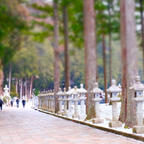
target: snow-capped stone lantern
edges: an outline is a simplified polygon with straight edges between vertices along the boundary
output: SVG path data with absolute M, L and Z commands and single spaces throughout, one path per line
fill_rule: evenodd
M 85 88 L 84 90 L 83 84 L 80 84 L 80 89 L 78 89 L 79 97 L 81 107 L 80 108 L 80 112 L 79 119 L 81 120 L 85 120 L 86 118 L 86 107 L 85 103 L 87 90 Z
M 62 115 L 63 111 L 62 106 L 63 98 L 62 100 L 63 96 L 63 93 L 60 87 L 59 90 L 57 94 L 58 96 L 59 106 L 59 110 L 58 114 Z
M 73 118 L 79 118 L 78 108 L 78 104 L 79 98 L 78 89 L 76 85 L 73 90 L 72 97 L 73 97 L 74 105 L 74 113 Z
M 93 99 L 95 107 L 95 118 L 91 121 L 94 123 L 102 123 L 104 120 L 100 118 L 100 104 L 99 104 L 102 98 L 101 98 L 103 91 L 98 87 L 98 83 L 96 82 L 94 85 L 94 87 L 92 91 L 91 92 L 93 95 Z
M 135 95 L 134 96 L 134 100 L 136 103 L 136 124 L 133 128 L 133 132 L 136 133 L 140 134 L 144 133 L 143 117 L 143 107 L 142 109 L 144 100 L 144 93 L 143 95 L 144 90 L 144 86 L 140 81 L 140 76 L 136 76 L 136 79 L 134 85 L 132 86 L 132 90 L 133 90 Z
M 120 87 L 116 85 L 116 80 L 113 79 L 112 81 L 112 85 L 107 89 L 107 91 L 110 95 L 110 100 L 112 103 L 112 120 L 109 124 L 110 127 L 121 127 L 122 125 L 123 124 L 119 121 L 118 120 L 118 115 L 119 117 L 118 113 L 118 109 L 117 104 L 120 100 L 120 97 L 117 96 L 121 93 L 121 88 L 118 88 Z

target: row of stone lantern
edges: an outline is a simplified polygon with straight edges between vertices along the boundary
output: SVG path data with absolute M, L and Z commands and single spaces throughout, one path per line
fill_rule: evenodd
M 72 117 L 70 118 L 75 118 L 83 120 L 86 118 L 86 107 L 85 103 L 86 99 L 86 95 L 87 91 L 83 88 L 83 84 L 81 84 L 79 89 L 75 86 L 72 90 L 69 86 L 69 90 L 66 92 L 65 88 L 63 93 L 61 89 L 61 87 L 59 90 L 57 94 L 59 103 L 59 110 L 58 114 L 65 116 Z M 93 120 L 94 123 L 98 123 L 103 122 L 103 119 L 100 118 L 100 111 L 99 104 L 102 98 L 101 97 L 103 93 L 103 91 L 98 87 L 98 83 L 95 83 L 94 86 L 93 90 L 90 92 L 93 96 L 93 100 L 95 104 L 95 113 L 96 115 L 94 119 Z M 117 119 L 117 111 L 116 106 L 117 108 L 117 102 L 118 102 L 120 98 L 117 97 L 118 93 L 122 91 L 121 90 L 117 85 L 116 87 L 116 82 L 114 79 L 112 82 L 112 86 L 108 89 L 108 93 L 111 95 L 112 107 L 112 111 L 113 119 L 111 119 L 115 122 Z M 47 93 L 48 101 L 48 110 L 52 112 L 51 108 L 54 102 L 54 95 L 48 94 Z M 68 104 L 68 110 L 67 107 L 67 102 Z M 80 107 L 77 106 L 80 104 Z M 41 106 L 41 102 L 39 102 L 40 104 Z M 113 124 L 112 127 L 114 127 Z M 45 95 L 47 94 L 42 94 Z M 64 108 L 63 106 L 64 104 Z
M 83 84 L 81 84 L 79 89 L 75 86 L 72 90 L 69 86 L 69 90 L 66 92 L 65 88 L 63 93 L 61 89 L 60 88 L 57 94 L 58 95 L 59 105 L 59 110 L 58 114 L 59 114 L 73 118 L 82 119 L 83 121 L 86 117 L 86 107 L 85 105 L 86 95 L 85 95 L 87 91 L 83 88 Z M 68 104 L 68 110 L 67 107 L 67 102 Z M 80 104 L 80 109 L 79 106 L 79 102 Z M 63 109 L 63 105 L 64 103 L 64 107 Z
M 59 103 L 59 110 L 58 114 L 72 118 L 80 119 L 81 120 L 85 120 L 86 118 L 86 105 L 85 103 L 86 99 L 86 95 L 87 91 L 83 88 L 83 84 L 81 84 L 79 89 L 75 86 L 72 90 L 69 86 L 69 89 L 66 93 L 66 90 L 62 91 L 60 88 L 57 94 Z M 143 84 L 140 83 L 140 78 L 138 75 L 136 78 L 136 81 L 132 87 L 130 88 L 132 92 L 135 95 L 134 100 L 137 104 L 136 105 L 136 126 L 134 126 L 133 131 L 133 132 L 138 133 L 144 133 L 143 118 L 143 114 L 142 105 L 144 101 L 144 97 L 143 94 L 144 88 Z M 122 125 L 122 123 L 118 120 L 119 116 L 118 109 L 118 102 L 120 102 L 120 98 L 119 95 L 121 92 L 121 87 L 116 85 L 116 81 L 114 80 L 112 80 L 112 84 L 107 90 L 107 91 L 110 96 L 110 100 L 112 104 L 112 121 L 110 121 L 109 126 L 112 127 L 121 127 Z M 93 90 L 90 92 L 93 96 L 93 100 L 95 105 L 95 117 L 92 121 L 95 123 L 101 123 L 105 120 L 101 119 L 100 112 L 100 105 L 101 97 L 103 93 L 103 91 L 98 87 L 98 83 L 95 83 L 94 86 Z M 48 99 L 48 109 L 49 111 L 53 111 L 54 103 L 54 94 L 50 93 L 52 94 L 47 95 Z M 42 102 L 39 102 L 39 104 L 42 108 Z
M 55 110 L 54 103 L 55 105 L 54 99 L 54 95 L 53 91 L 49 90 L 51 91 L 49 91 L 46 93 L 41 93 L 39 96 L 39 101 L 38 99 L 39 103 L 38 109 L 39 108 L 40 109 L 47 110 L 51 112 L 54 112 Z

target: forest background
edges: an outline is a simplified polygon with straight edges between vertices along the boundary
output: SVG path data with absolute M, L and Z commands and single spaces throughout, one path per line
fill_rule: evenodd
M 11 96 L 24 95 L 31 97 L 33 87 L 34 88 L 40 91 L 54 88 L 54 42 L 53 37 L 54 33 L 53 12 L 53 5 L 51 1 L 32 0 L 28 1 L 18 0 L 14 0 L 11 2 L 8 0 L 0 0 L 0 48 L 1 52 L 0 56 L 1 80 L 1 86 L 8 84 L 11 90 Z M 100 88 L 105 89 L 110 85 L 112 78 L 116 79 L 118 83 L 121 83 L 122 72 L 121 67 L 121 57 L 120 34 L 120 13 L 119 2 L 115 0 L 95 0 L 96 22 L 96 32 L 97 38 L 96 42 L 97 46 L 97 80 L 99 83 Z M 70 84 L 72 87 L 76 84 L 79 88 L 80 83 L 85 83 L 84 41 L 83 34 L 84 36 L 83 17 L 83 0 L 59 0 L 58 3 L 59 36 L 59 50 L 58 48 L 60 67 L 60 87 L 65 88 L 65 41 L 68 40 L 69 67 L 70 77 Z M 142 78 L 144 82 L 143 71 L 143 41 L 142 39 L 143 35 L 142 30 L 143 24 L 142 13 L 144 4 L 140 0 L 136 0 L 136 10 L 135 14 L 136 18 L 137 38 L 137 43 L 139 51 L 138 58 L 139 73 Z M 68 31 L 66 36 L 65 29 L 65 16 L 67 16 L 67 25 Z M 104 85 L 106 81 L 108 85 Z

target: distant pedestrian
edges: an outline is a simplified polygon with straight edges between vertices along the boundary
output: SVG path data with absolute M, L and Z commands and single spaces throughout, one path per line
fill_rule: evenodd
M 13 99 L 11 99 L 11 103 L 10 101 L 11 104 L 11 107 L 13 107 Z
M 17 108 L 19 108 L 19 99 L 17 98 L 16 100 Z
M 24 98 L 22 101 L 23 109 L 25 107 L 26 101 Z
M 0 101 L 0 108 L 2 111 L 2 105 L 4 104 L 1 98 Z

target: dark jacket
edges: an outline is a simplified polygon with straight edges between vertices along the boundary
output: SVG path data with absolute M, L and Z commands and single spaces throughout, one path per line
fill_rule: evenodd
M 2 100 L 0 98 L 0 106 L 2 106 L 4 104 Z
M 22 100 L 22 104 L 25 105 L 26 101 L 24 100 Z
M 16 103 L 19 104 L 19 99 L 18 100 L 17 98 Z

